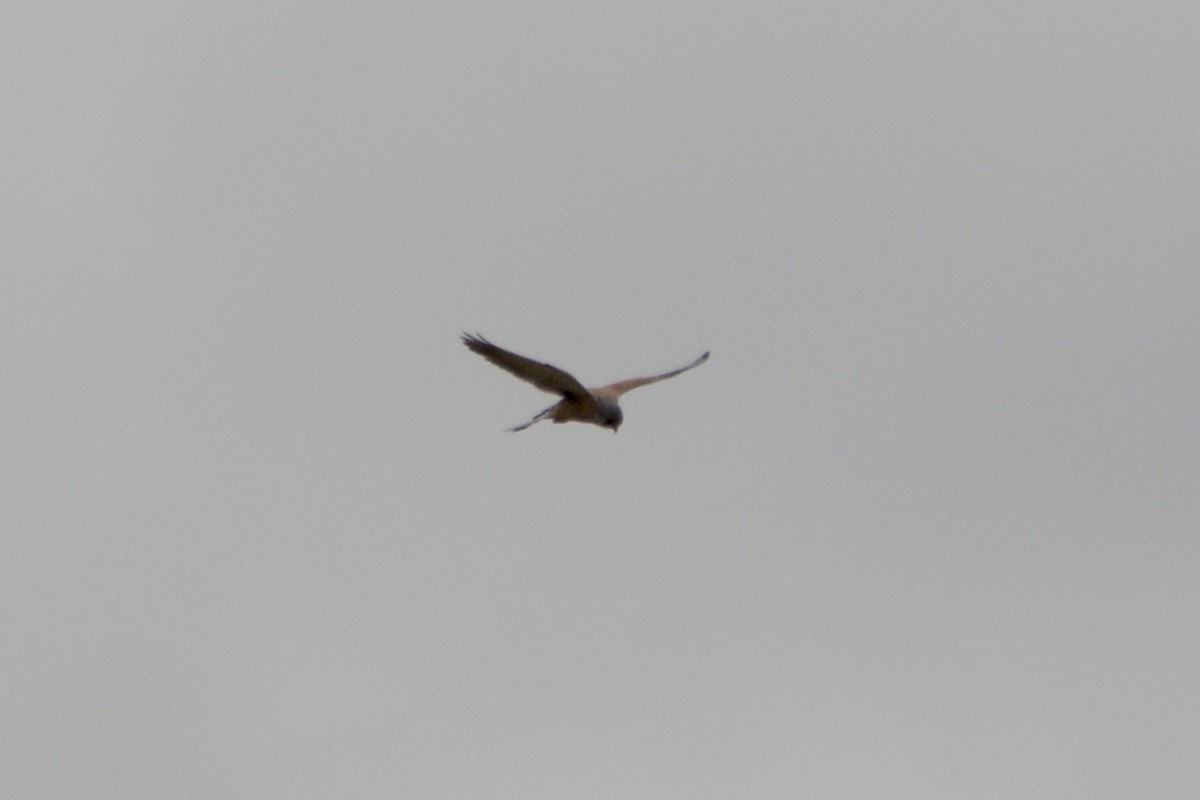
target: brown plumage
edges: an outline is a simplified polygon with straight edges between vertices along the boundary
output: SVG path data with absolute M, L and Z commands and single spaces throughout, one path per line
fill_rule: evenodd
M 573 376 L 563 370 L 546 363 L 536 361 L 496 346 L 479 335 L 462 334 L 462 341 L 468 348 L 502 369 L 544 391 L 562 396 L 562 400 L 537 415 L 528 422 L 514 427 L 509 431 L 520 431 L 543 419 L 552 419 L 557 423 L 572 421 L 591 423 L 617 431 L 624 418 L 617 400 L 621 395 L 633 389 L 675 376 L 705 362 L 711 353 L 706 352 L 689 365 L 659 375 L 623 380 L 599 388 L 587 389 Z

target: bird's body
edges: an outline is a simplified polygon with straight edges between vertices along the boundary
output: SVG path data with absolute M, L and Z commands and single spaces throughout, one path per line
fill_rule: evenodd
M 497 366 L 544 391 L 561 395 L 562 400 L 541 412 L 528 422 L 514 427 L 509 431 L 519 431 L 545 419 L 551 419 L 556 423 L 575 421 L 594 424 L 617 431 L 623 419 L 623 414 L 617 402 L 619 397 L 626 392 L 644 385 L 672 377 L 701 364 L 709 358 L 708 351 L 689 365 L 660 375 L 631 379 L 592 389 L 585 388 L 574 376 L 554 366 L 527 358 L 495 346 L 479 335 L 463 334 L 462 339 L 467 347 Z

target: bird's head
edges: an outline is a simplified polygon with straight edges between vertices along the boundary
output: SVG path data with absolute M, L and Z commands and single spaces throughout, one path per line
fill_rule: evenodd
M 609 428 L 616 433 L 623 420 L 623 413 L 615 401 L 604 399 L 599 403 L 599 413 L 602 427 Z

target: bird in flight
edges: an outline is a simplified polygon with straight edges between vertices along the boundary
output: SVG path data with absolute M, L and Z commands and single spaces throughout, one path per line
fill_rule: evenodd
M 462 341 L 468 348 L 502 369 L 546 392 L 563 396 L 559 402 L 536 415 L 530 421 L 509 429 L 514 432 L 523 430 L 542 420 L 551 419 L 556 423 L 575 421 L 590 423 L 617 431 L 624 418 L 617 401 L 621 395 L 633 389 L 678 375 L 703 363 L 709 358 L 710 353 L 706 352 L 687 366 L 654 376 L 622 380 L 600 388 L 586 389 L 575 377 L 561 369 L 505 350 L 491 343 L 478 334 L 472 335 L 463 333 Z

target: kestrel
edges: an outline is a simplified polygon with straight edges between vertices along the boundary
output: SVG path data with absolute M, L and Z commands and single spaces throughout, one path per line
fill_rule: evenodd
M 638 387 L 676 376 L 705 362 L 711 353 L 706 352 L 687 366 L 654 376 L 624 380 L 599 388 L 587 389 L 573 376 L 561 369 L 508 351 L 494 345 L 479 335 L 462 334 L 462 341 L 468 348 L 502 369 L 546 392 L 562 395 L 562 400 L 533 417 L 530 421 L 509 429 L 514 432 L 523 430 L 542 420 L 551 419 L 556 423 L 575 421 L 590 423 L 617 431 L 624 418 L 616 400 L 623 394 Z

